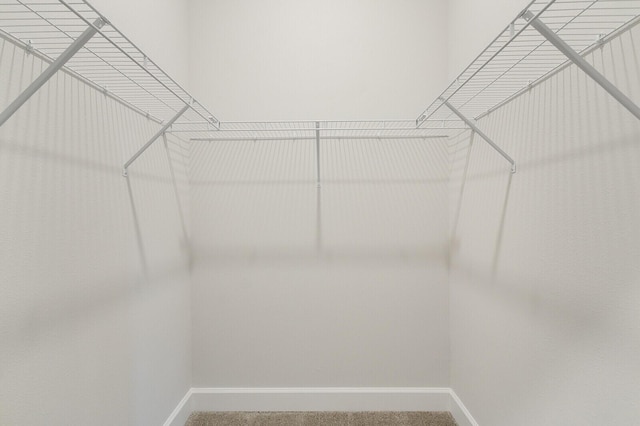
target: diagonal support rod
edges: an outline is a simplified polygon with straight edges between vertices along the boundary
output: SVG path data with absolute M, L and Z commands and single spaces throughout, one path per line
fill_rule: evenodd
M 148 142 L 144 145 L 124 164 L 123 169 L 123 176 L 127 177 L 128 173 L 127 172 L 130 165 L 147 149 L 159 138 L 171 127 L 173 123 L 185 113 L 191 106 L 191 103 L 187 104 L 175 115 L 155 134 L 151 138 Z
M 516 166 L 515 161 L 498 146 L 470 120 L 459 111 L 455 108 L 444 98 L 439 98 L 443 103 L 447 107 L 478 135 L 483 139 L 499 153 L 503 157 L 511 164 L 511 174 L 516 173 Z
M 590 64 L 578 53 L 574 50 L 552 30 L 530 11 L 525 11 L 522 16 L 532 26 L 544 37 L 570 60 L 581 69 L 636 117 L 640 120 L 640 108 L 603 75 Z
M 0 127 L 34 94 L 88 42 L 98 31 L 105 23 L 104 19 L 98 18 L 93 24 L 93 26 L 90 26 L 54 61 L 0 114 Z

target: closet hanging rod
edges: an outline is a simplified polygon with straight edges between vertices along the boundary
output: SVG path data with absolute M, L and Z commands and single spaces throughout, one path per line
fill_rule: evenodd
M 313 125 L 318 122 L 322 124 L 327 123 L 379 123 L 383 124 L 388 123 L 401 123 L 414 124 L 416 120 L 410 119 L 360 119 L 358 120 L 274 120 L 270 121 L 266 120 L 258 121 L 220 121 L 221 125 L 253 124 L 270 124 L 305 123 Z M 438 122 L 443 120 L 433 120 Z M 448 120 L 452 122 L 457 120 Z M 175 124 L 181 123 L 179 122 Z
M 417 129 L 413 127 L 375 128 L 340 128 L 336 127 L 332 128 L 325 128 L 319 127 L 320 131 L 325 132 L 339 131 L 342 132 L 356 132 L 361 131 L 380 132 L 401 131 L 406 132 L 427 131 L 450 130 L 460 130 L 465 128 L 463 127 L 430 127 Z M 281 129 L 224 129 L 216 130 L 216 133 L 224 134 L 225 133 L 243 133 L 252 132 L 261 133 L 265 132 L 269 133 L 276 132 L 290 132 L 294 131 L 301 132 L 315 132 L 317 128 L 283 128 Z M 169 129 L 167 133 L 193 133 L 195 130 L 187 129 Z M 456 124 L 460 122 L 460 120 L 455 120 Z
M 291 130 L 307 130 L 314 131 L 316 123 L 320 123 L 320 128 L 324 130 L 336 129 L 338 127 L 327 127 L 344 124 L 376 125 L 376 128 L 369 128 L 372 130 L 389 130 L 393 129 L 404 130 L 415 130 L 415 120 L 409 119 L 403 120 L 317 120 L 259 121 L 220 121 L 218 131 L 268 131 Z M 433 123 L 433 127 L 422 127 L 426 129 L 435 128 L 442 128 L 444 123 L 460 123 L 459 119 L 445 119 L 441 120 L 427 120 L 431 123 Z M 206 125 L 209 123 L 205 121 L 186 122 L 178 121 L 174 123 L 174 127 L 186 125 Z M 349 127 L 343 129 L 354 130 L 360 130 L 365 128 Z M 277 127 L 288 124 L 294 127 Z M 295 127 L 306 124 L 309 127 Z M 386 127 L 391 125 L 400 126 L 398 127 Z
M 320 136 L 319 138 L 315 136 L 301 136 L 295 137 L 291 136 L 283 137 L 231 137 L 227 138 L 223 137 L 219 138 L 191 138 L 190 141 L 195 142 L 214 142 L 218 141 L 223 142 L 254 141 L 254 142 L 263 141 L 289 141 L 318 140 L 406 140 L 447 139 L 450 135 L 430 135 L 418 136 L 414 135 L 398 136 L 361 136 L 339 135 L 334 135 L 330 136 Z

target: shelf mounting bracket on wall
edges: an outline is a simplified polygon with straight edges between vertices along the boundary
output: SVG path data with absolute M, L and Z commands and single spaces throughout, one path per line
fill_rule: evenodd
M 552 30 L 530 11 L 528 10 L 521 15 L 525 20 L 562 53 L 577 66 L 581 69 L 628 110 L 637 118 L 640 119 L 640 108 L 603 75 L 599 72 Z
M 34 94 L 61 68 L 97 33 L 99 29 L 103 27 L 106 22 L 103 18 L 97 18 L 78 38 L 74 40 L 72 44 L 54 61 L 0 114 L 0 127 Z
M 454 107 L 445 99 L 441 97 L 440 99 L 443 103 L 449 110 L 457 116 L 478 135 L 483 139 L 499 153 L 503 157 L 511 164 L 511 172 L 512 174 L 516 173 L 516 164 L 514 160 L 507 154 L 497 145 L 470 120 Z
M 175 121 L 183 115 L 191 107 L 191 103 L 192 102 L 188 103 L 167 122 L 157 133 L 152 136 L 150 140 L 146 143 L 124 164 L 123 169 L 123 177 L 128 177 L 128 169 L 131 164 L 159 138 L 173 125 Z

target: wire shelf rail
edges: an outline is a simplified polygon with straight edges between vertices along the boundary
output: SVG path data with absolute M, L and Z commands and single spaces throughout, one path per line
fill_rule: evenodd
M 420 139 L 449 138 L 453 133 L 465 130 L 457 120 L 448 120 L 430 121 L 420 128 L 416 128 L 414 120 L 341 120 L 329 121 L 300 120 L 296 121 L 251 121 L 220 122 L 218 130 L 205 132 L 201 130 L 202 123 L 198 123 L 178 121 L 174 124 L 169 132 L 179 136 L 186 133 L 194 142 L 206 141 L 253 140 L 314 140 L 317 136 L 321 139 L 382 139 L 386 140 L 399 139 Z
M 479 119 L 532 87 L 572 61 L 536 28 L 536 23 L 541 21 L 572 50 L 583 55 L 596 48 L 625 28 L 638 22 L 640 18 L 640 0 L 533 0 L 472 62 L 416 119 L 416 126 L 421 127 L 431 120 L 450 119 L 456 116 L 444 103 L 454 105 L 465 117 Z
M 67 51 L 70 45 L 89 30 L 89 39 L 63 63 L 65 70 L 121 102 L 159 123 L 166 122 L 178 113 L 186 104 L 191 106 L 180 118 L 184 121 L 202 122 L 204 128 L 217 128 L 218 120 L 211 113 L 165 72 L 137 46 L 92 6 L 87 0 L 0 0 L 0 35 L 6 40 L 22 47 L 47 62 L 52 63 Z
M 176 82 L 86 0 L 0 0 L 0 36 L 50 63 L 49 67 L 10 105 L 0 114 L 0 126 L 59 69 L 72 74 L 120 102 L 162 124 L 162 128 L 124 165 L 124 176 L 129 165 L 166 132 L 190 141 L 241 140 L 316 140 L 317 145 L 321 139 L 415 139 L 446 138 L 470 130 L 484 139 L 510 163 L 515 174 L 515 161 L 476 126 L 473 122 L 526 91 L 562 67 L 575 63 L 640 119 L 640 108 L 581 57 L 631 25 L 640 22 L 640 0 L 533 0 L 473 61 L 416 120 L 315 121 L 310 120 L 267 122 L 221 122 Z

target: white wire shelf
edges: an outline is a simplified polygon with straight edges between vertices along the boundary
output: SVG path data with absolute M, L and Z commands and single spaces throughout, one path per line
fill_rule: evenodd
M 535 84 L 571 62 L 565 55 L 553 45 L 520 14 L 472 62 L 416 120 L 416 126 L 421 127 L 431 120 L 448 119 L 455 117 L 452 111 L 443 104 L 447 101 L 468 118 L 478 119 L 531 88 Z M 523 11 L 529 11 L 547 26 L 575 51 L 583 55 L 600 45 L 623 29 L 638 22 L 640 18 L 640 0 L 533 0 Z
M 207 141 L 252 140 L 301 140 L 334 139 L 423 139 L 446 138 L 465 129 L 457 120 L 446 120 L 430 121 L 420 128 L 416 128 L 414 120 L 371 120 L 301 121 L 219 122 L 219 129 L 208 131 L 202 130 L 203 122 L 186 122 L 181 120 L 175 123 L 168 132 L 179 136 L 186 133 L 193 142 Z
M 89 3 L 83 0 L 0 0 L 0 35 L 6 40 L 22 47 L 50 63 L 60 56 L 87 28 L 92 27 L 98 31 L 85 45 L 66 62 L 63 69 L 102 91 L 107 95 L 149 117 L 159 123 L 169 120 L 187 104 L 192 105 L 181 117 L 182 121 L 202 122 L 204 129 L 217 127 L 218 120 L 165 72 Z M 94 26 L 99 18 L 106 23 L 100 27 Z
M 113 98 L 164 125 L 125 165 L 124 171 L 165 131 L 190 141 L 241 140 L 402 139 L 448 138 L 468 129 L 482 133 L 468 118 L 477 119 L 512 99 L 568 63 L 567 49 L 584 54 L 631 25 L 640 21 L 640 0 L 532 0 L 523 12 L 506 27 L 416 120 L 229 122 L 221 123 L 86 0 L 0 0 L 0 36 L 50 63 L 55 73 L 55 63 L 65 56 L 63 70 L 79 78 Z M 30 87 L 3 112 L 1 119 L 6 120 L 38 87 L 35 80 Z M 620 92 L 616 97 L 640 118 L 640 109 Z M 515 173 L 515 162 L 483 133 L 483 138 L 511 163 Z M 611 93 L 618 90 L 595 74 L 596 80 Z M 564 52 L 551 40 L 557 35 L 567 47 Z M 581 61 L 574 53 L 572 62 Z

